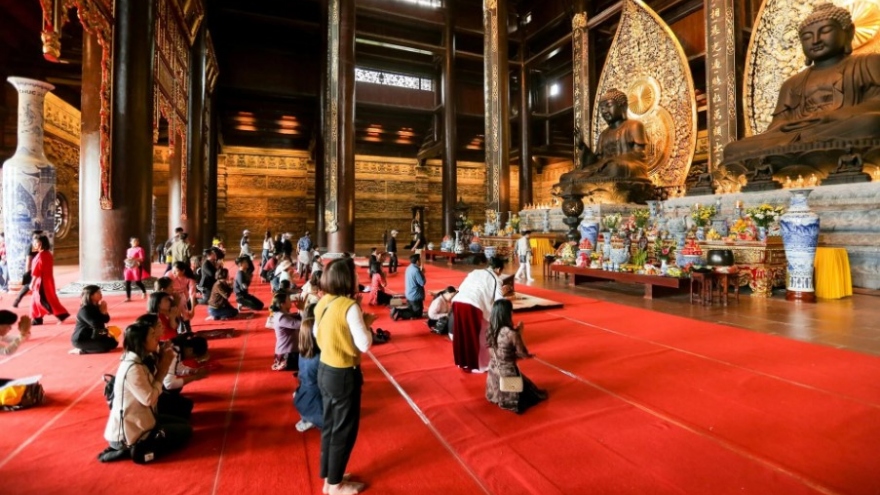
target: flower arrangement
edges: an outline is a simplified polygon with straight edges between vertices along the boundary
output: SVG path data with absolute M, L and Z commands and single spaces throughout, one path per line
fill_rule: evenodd
M 694 209 L 691 214 L 691 217 L 698 227 L 706 227 L 717 213 L 717 209 L 715 205 L 711 205 L 709 206 L 699 206 Z
M 617 213 L 606 215 L 602 218 L 602 224 L 606 231 L 613 231 L 617 229 L 621 222 L 621 215 Z
M 646 228 L 650 219 L 650 211 L 647 209 L 637 209 L 632 211 L 632 219 L 634 224 L 636 228 L 641 229 Z
M 513 214 L 513 215 L 510 219 L 509 223 L 511 228 L 516 232 L 519 232 L 521 221 L 520 217 L 516 214 Z
M 665 246 L 661 247 L 657 253 L 657 258 L 662 261 L 669 261 L 671 257 L 675 250 L 675 247 L 670 245 L 671 246 Z
M 757 207 L 747 209 L 745 213 L 754 223 L 758 227 L 766 228 L 771 224 L 779 220 L 780 216 L 785 212 L 784 208 L 780 206 L 775 207 L 767 203 L 764 203 Z
M 646 250 L 642 249 L 638 249 L 632 258 L 632 263 L 638 267 L 643 267 L 647 260 L 648 254 Z

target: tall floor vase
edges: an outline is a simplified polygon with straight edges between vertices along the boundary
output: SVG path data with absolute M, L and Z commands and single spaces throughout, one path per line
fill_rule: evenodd
M 44 134 L 43 127 L 45 94 L 54 89 L 53 85 L 40 81 L 9 76 L 8 81 L 16 88 L 19 98 L 18 109 L 17 144 L 16 153 L 4 163 L 2 171 L 3 216 L 10 284 L 15 287 L 21 284 L 22 277 L 26 270 L 26 257 L 30 250 L 32 234 L 34 230 L 41 230 L 53 241 L 54 227 L 56 169 L 46 158 L 44 151 Z
M 818 242 L 820 221 L 818 215 L 810 210 L 807 199 L 812 189 L 791 189 L 790 208 L 780 219 L 780 223 L 787 261 L 787 286 L 786 299 L 808 302 L 815 302 L 815 295 L 813 274 L 816 249 Z

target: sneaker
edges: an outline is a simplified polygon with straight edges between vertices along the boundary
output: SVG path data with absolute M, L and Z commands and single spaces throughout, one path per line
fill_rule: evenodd
M 531 282 L 535 281 L 535 279 L 530 277 L 526 280 L 529 282 Z
M 316 425 L 306 420 L 302 419 L 296 423 L 295 427 L 298 432 L 304 432 L 314 427 Z

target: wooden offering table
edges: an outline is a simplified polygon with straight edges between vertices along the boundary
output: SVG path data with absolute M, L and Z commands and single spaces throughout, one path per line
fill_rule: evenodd
M 601 280 L 611 280 L 626 283 L 643 284 L 645 288 L 644 297 L 648 299 L 681 293 L 689 287 L 689 279 L 652 275 L 647 275 L 625 272 L 617 272 L 588 268 L 583 268 L 567 265 L 553 264 L 550 271 L 571 275 L 570 283 L 573 287 L 579 283 Z
M 474 264 L 484 262 L 486 257 L 481 253 L 474 253 L 468 252 L 456 253 L 451 251 L 429 250 L 425 249 L 423 253 L 426 261 L 436 260 L 438 257 L 447 259 L 447 264 L 452 265 L 457 260 L 472 260 Z
M 787 263 L 782 238 L 777 236 L 767 237 L 767 242 L 753 241 L 738 241 L 734 242 L 718 241 L 705 241 L 697 243 L 706 255 L 710 249 L 727 249 L 733 251 L 734 261 L 739 273 L 739 286 L 747 285 L 751 288 L 753 297 L 771 297 L 773 287 L 784 287 L 786 282 L 786 275 Z

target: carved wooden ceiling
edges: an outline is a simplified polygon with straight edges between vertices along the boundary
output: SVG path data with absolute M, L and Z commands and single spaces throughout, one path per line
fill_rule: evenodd
M 320 64 L 322 56 L 321 0 L 274 1 L 206 0 L 207 19 L 221 72 L 217 85 L 217 112 L 222 142 L 226 145 L 309 150 L 318 131 Z M 446 10 L 420 6 L 416 0 L 357 0 L 356 64 L 360 68 L 391 74 L 404 74 L 431 81 L 435 91 L 408 89 L 358 81 L 356 89 L 356 153 L 430 158 L 438 156 L 442 125 L 439 80 L 444 53 L 442 35 Z M 570 158 L 573 128 L 571 85 L 571 17 L 575 0 L 511 0 L 509 7 L 509 48 L 511 78 L 511 112 L 512 160 L 518 160 L 520 59 L 525 59 L 533 83 L 532 146 L 540 164 Z M 44 62 L 40 49 L 40 9 L 38 0 L 0 0 L 0 68 L 54 82 L 60 96 L 78 107 L 82 29 L 78 22 L 68 22 L 63 33 L 65 65 Z M 483 109 L 483 65 L 482 0 L 451 0 L 455 2 L 457 135 L 460 160 L 482 161 Z M 592 18 L 598 18 L 592 41 L 594 59 L 599 71 L 619 20 L 620 0 L 583 0 Z M 655 0 L 647 2 L 669 21 L 702 9 L 703 0 Z M 558 95 L 550 97 L 550 88 L 556 84 L 562 89 Z

